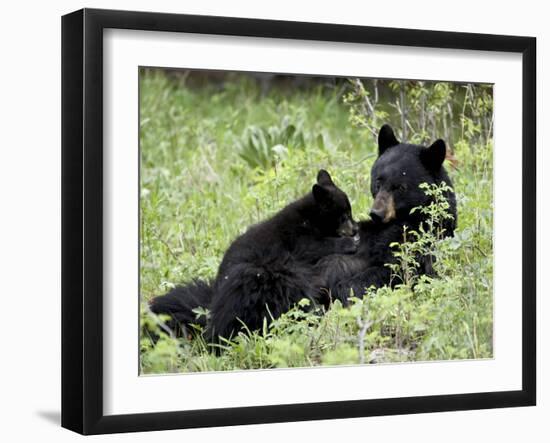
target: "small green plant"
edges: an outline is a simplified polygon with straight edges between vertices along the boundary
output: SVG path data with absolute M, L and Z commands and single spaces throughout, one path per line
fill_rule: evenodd
M 418 230 L 412 230 L 407 226 L 403 226 L 403 241 L 391 243 L 390 247 L 394 249 L 393 254 L 397 261 L 386 265 L 392 270 L 392 281 L 397 284 L 402 284 L 411 287 L 415 284 L 418 278 L 418 273 L 421 263 L 428 264 L 430 271 L 437 261 L 437 257 L 441 255 L 438 246 L 445 234 L 445 222 L 454 218 L 449 210 L 450 206 L 446 196 L 453 190 L 444 182 L 437 184 L 423 183 L 419 185 L 429 199 L 429 203 L 423 206 L 416 207 L 411 210 L 411 214 L 418 212 L 423 215 L 423 222 L 418 226 Z
M 290 118 L 286 115 L 281 121 L 279 125 L 274 125 L 267 128 L 254 125 L 248 126 L 245 130 L 241 138 L 237 143 L 240 157 L 252 168 L 260 168 L 265 170 L 274 166 L 279 161 L 287 157 L 289 150 L 298 149 L 303 149 L 305 146 L 305 138 L 299 124 L 297 125 L 290 123 Z

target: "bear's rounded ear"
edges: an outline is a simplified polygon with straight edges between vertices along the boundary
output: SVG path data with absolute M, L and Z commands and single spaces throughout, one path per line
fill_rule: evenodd
M 321 185 L 334 185 L 334 184 L 330 175 L 326 170 L 322 169 L 318 171 L 317 178 L 317 183 Z
M 441 139 L 437 139 L 432 145 L 427 148 L 422 149 L 420 153 L 420 158 L 425 167 L 430 171 L 438 171 L 441 167 L 446 156 L 446 143 Z
M 317 184 L 314 184 L 312 188 L 312 193 L 315 200 L 319 205 L 324 206 L 328 203 L 330 202 L 330 191 L 321 185 Z
M 379 157 L 389 148 L 399 144 L 399 142 L 396 138 L 392 128 L 388 124 L 384 124 L 381 128 L 379 132 L 378 138 L 379 152 Z

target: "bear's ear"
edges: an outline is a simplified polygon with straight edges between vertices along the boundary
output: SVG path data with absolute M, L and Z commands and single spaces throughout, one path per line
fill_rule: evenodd
M 378 137 L 379 153 L 379 157 L 389 148 L 399 144 L 399 142 L 396 138 L 394 134 L 393 130 L 387 123 L 381 127 Z
M 317 178 L 317 183 L 320 185 L 334 185 L 334 184 L 330 175 L 326 170 L 322 169 L 318 171 Z
M 312 188 L 312 192 L 315 200 L 319 205 L 323 207 L 330 203 L 331 199 L 331 195 L 330 190 L 327 189 L 321 185 L 317 184 L 314 184 Z
M 421 150 L 420 154 L 420 158 L 425 167 L 430 171 L 438 171 L 441 167 L 445 159 L 446 153 L 446 146 L 444 141 L 438 138 L 432 145 L 427 148 Z

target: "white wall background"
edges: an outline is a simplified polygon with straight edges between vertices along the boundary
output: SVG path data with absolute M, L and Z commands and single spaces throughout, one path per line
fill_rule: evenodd
M 538 407 L 281 424 L 94 437 L 94 441 L 156 441 L 163 439 L 209 442 L 251 442 L 308 441 L 329 442 L 346 440 L 427 442 L 502 441 L 549 441 L 550 385 L 546 376 L 550 373 L 550 328 L 546 322 L 549 303 L 544 295 L 550 288 L 550 282 L 542 280 L 550 263 L 550 254 L 541 250 L 550 248 L 550 235 L 541 228 L 549 223 L 548 182 L 541 171 L 550 170 L 549 157 L 543 153 L 544 122 L 550 120 L 550 93 L 543 86 L 543 77 L 550 74 L 550 31 L 544 2 L 534 1 L 485 3 L 469 0 L 450 2 L 419 0 L 413 2 L 405 0 L 356 2 L 345 0 L 334 2 L 280 0 L 268 2 L 237 0 L 204 0 L 192 2 L 158 0 L 154 3 L 142 0 L 72 1 L 53 0 L 49 2 L 5 2 L 2 6 L 0 85 L 0 297 L 2 301 L 0 359 L 0 436 L 3 441 L 72 441 L 84 438 L 59 427 L 60 401 L 60 15 L 85 6 L 89 7 L 235 16 L 473 32 L 529 35 L 538 37 L 538 72 L 539 226 Z M 510 217 L 518 217 L 516 202 L 510 202 Z

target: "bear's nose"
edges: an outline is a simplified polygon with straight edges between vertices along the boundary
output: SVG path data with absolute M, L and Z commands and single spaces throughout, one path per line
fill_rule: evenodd
M 385 215 L 384 210 L 382 209 L 376 208 L 372 208 L 369 214 L 371 218 L 374 222 L 378 223 L 382 221 Z

